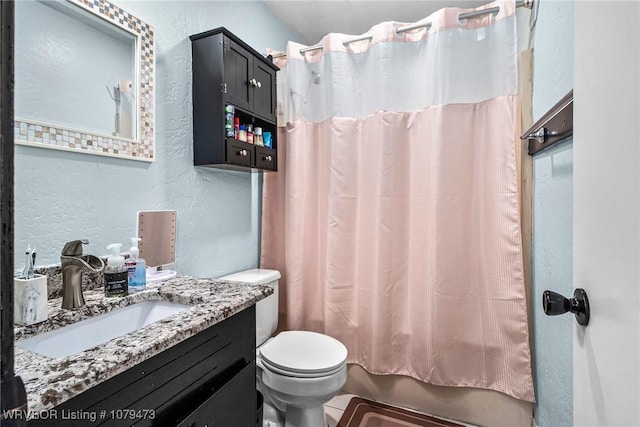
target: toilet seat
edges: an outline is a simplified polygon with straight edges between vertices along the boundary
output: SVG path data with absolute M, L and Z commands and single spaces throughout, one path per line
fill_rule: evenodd
M 260 347 L 259 352 L 264 366 L 272 372 L 287 376 L 303 378 L 316 378 L 335 374 L 346 364 L 347 350 L 345 346 L 337 340 L 326 335 L 307 331 L 284 331 Z
M 280 375 L 298 378 L 318 378 L 333 375 L 337 373 L 342 369 L 343 365 L 339 366 L 334 369 L 329 371 L 319 372 L 295 372 L 280 368 L 271 364 L 262 357 L 261 360 L 263 368 Z

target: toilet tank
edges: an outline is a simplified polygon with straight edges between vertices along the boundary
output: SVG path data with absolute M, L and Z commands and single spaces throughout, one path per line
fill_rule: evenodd
M 277 327 L 278 321 L 278 299 L 279 301 L 278 281 L 281 276 L 279 271 L 266 269 L 252 269 L 231 274 L 220 278 L 222 280 L 236 281 L 249 283 L 257 285 L 264 284 L 270 284 L 274 289 L 274 293 L 256 303 L 256 346 L 259 346 L 272 336 Z

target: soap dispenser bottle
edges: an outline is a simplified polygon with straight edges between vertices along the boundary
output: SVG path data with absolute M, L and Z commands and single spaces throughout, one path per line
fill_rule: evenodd
M 107 249 L 112 251 L 112 253 L 107 259 L 107 264 L 104 270 L 105 284 L 105 297 L 120 297 L 128 295 L 128 272 L 125 263 L 124 257 L 120 255 L 122 244 L 118 243 L 114 243 L 107 246 Z
M 146 286 L 146 263 L 144 259 L 140 258 L 139 253 L 138 242 L 142 239 L 134 237 L 131 239 L 132 245 L 129 250 L 129 255 L 130 257 L 127 263 L 128 270 L 129 288 L 129 292 L 138 292 L 144 290 Z

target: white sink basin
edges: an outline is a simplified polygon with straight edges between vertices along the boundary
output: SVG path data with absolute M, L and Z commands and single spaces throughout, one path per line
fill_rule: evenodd
M 152 323 L 191 308 L 191 306 L 164 301 L 145 301 L 137 303 L 88 319 L 69 325 L 57 330 L 42 333 L 15 343 L 16 346 L 48 357 L 57 358 L 65 357 L 89 349 L 118 337 L 142 328 Z

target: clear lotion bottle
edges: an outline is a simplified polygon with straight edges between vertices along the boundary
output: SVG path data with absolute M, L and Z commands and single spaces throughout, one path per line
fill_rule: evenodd
M 108 257 L 106 266 L 104 270 L 105 286 L 105 297 L 122 297 L 128 295 L 128 271 L 125 265 L 124 257 L 120 255 L 120 251 L 122 244 L 118 243 L 114 243 L 107 246 L 107 250 L 112 250 L 112 254 Z
M 130 259 L 128 264 L 129 292 L 138 292 L 146 289 L 146 263 L 144 259 L 140 258 L 139 253 L 138 242 L 142 239 L 134 237 L 131 239 L 132 245 L 129 250 Z

